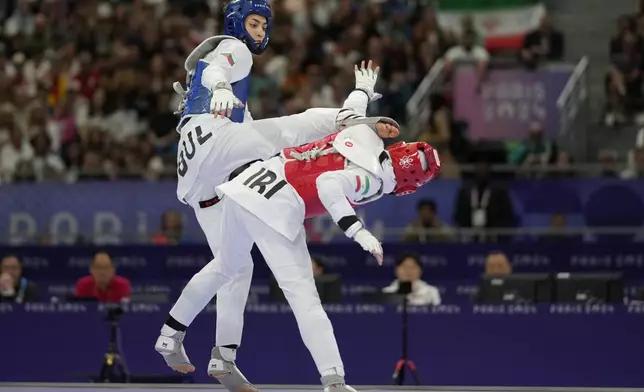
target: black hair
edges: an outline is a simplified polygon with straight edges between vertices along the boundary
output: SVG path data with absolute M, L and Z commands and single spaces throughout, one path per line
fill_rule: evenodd
M 166 225 L 166 221 L 171 214 L 176 214 L 180 216 L 180 219 L 182 219 L 179 211 L 174 209 L 169 209 L 165 211 L 164 211 L 161 216 L 161 230 L 165 230 L 167 229 Z
M 476 38 L 477 34 L 474 30 L 470 29 L 466 29 L 463 33 L 462 36 L 465 37 Z
M 397 267 L 399 267 L 404 261 L 408 259 L 412 259 L 418 266 L 418 267 L 422 269 L 422 264 L 420 261 L 420 256 L 416 253 L 410 252 L 406 252 L 401 254 L 396 258 L 395 265 Z
M 4 256 L 3 256 L 1 260 L 0 261 L 0 268 L 2 264 L 2 263 L 5 259 L 14 258 L 18 261 L 18 263 L 22 269 L 22 262 L 19 256 L 14 254 L 8 254 Z
M 103 250 L 97 250 L 93 255 L 92 260 L 90 265 L 93 266 L 98 255 L 103 254 L 107 255 L 111 265 L 114 266 L 113 259 L 112 261 L 112 256 L 107 251 Z
M 432 199 L 421 199 L 417 204 L 417 210 L 419 211 L 426 207 L 427 207 L 431 208 L 435 213 L 437 210 L 436 202 Z
M 488 253 L 487 257 L 496 256 L 502 256 L 507 259 L 508 259 L 507 254 L 500 250 L 493 250 Z

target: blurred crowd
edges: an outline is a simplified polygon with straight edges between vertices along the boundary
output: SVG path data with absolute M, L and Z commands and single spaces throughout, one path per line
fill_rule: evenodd
M 176 176 L 176 110 L 180 97 L 172 92 L 172 82 L 186 80 L 183 65 L 186 55 L 205 38 L 221 33 L 222 0 L 8 0 L 0 3 L 0 140 L 0 175 L 4 182 L 54 180 L 110 180 L 142 177 L 150 181 Z M 352 65 L 364 59 L 373 59 L 382 69 L 378 89 L 385 97 L 369 107 L 373 112 L 406 122 L 406 103 L 438 58 L 445 58 L 449 68 L 461 61 L 476 61 L 482 82 L 491 59 L 508 53 L 488 53 L 471 17 L 464 17 L 457 33 L 440 28 L 433 8 L 411 7 L 407 1 L 393 0 L 377 2 L 291 0 L 274 3 L 274 26 L 268 51 L 255 59 L 249 106 L 254 119 L 291 114 L 313 107 L 339 107 L 354 85 Z M 417 137 L 440 148 L 445 166 L 443 177 L 460 177 L 458 165 L 482 160 L 477 151 L 494 151 L 498 156 L 485 155 L 484 160 L 505 164 L 565 168 L 573 163 L 570 154 L 543 138 L 542 124 L 534 123 L 530 140 L 512 145 L 503 142 L 491 147 L 467 139 L 462 130 L 464 126 L 451 116 L 451 97 L 440 94 L 432 97 L 432 114 L 428 124 L 420 124 Z M 544 61 L 562 60 L 565 39 L 545 15 L 538 30 L 527 32 L 523 47 L 511 56 L 531 70 Z M 610 162 L 610 151 L 602 155 Z
M 183 65 L 186 55 L 202 40 L 221 31 L 221 2 L 217 0 L 47 0 L 7 0 L 0 3 L 0 138 L 0 170 L 5 181 L 111 179 L 142 175 L 149 180 L 175 176 L 176 118 L 173 114 L 180 98 L 172 93 L 172 82 L 186 80 Z M 312 106 L 339 107 L 354 84 L 352 70 L 353 64 L 363 59 L 372 59 L 382 67 L 380 89 L 385 97 L 373 108 L 380 114 L 394 117 L 404 122 L 405 105 L 417 85 L 438 58 L 457 42 L 458 36 L 439 30 L 433 10 L 414 12 L 396 1 L 363 4 L 344 0 L 317 1 L 295 0 L 274 3 L 275 23 L 268 52 L 256 58 L 249 106 L 255 119 L 295 113 Z
M 187 54 L 205 38 L 220 33 L 222 0 L 8 0 L 0 2 L 0 137 L 0 178 L 5 182 L 56 180 L 112 180 L 132 177 L 153 180 L 173 178 L 176 165 L 176 110 L 180 97 L 172 92 L 172 81 L 185 81 L 184 61 Z M 372 59 L 383 68 L 378 89 L 385 97 L 370 107 L 373 112 L 406 122 L 406 105 L 417 86 L 438 59 L 445 59 L 448 73 L 460 61 L 475 62 L 479 69 L 479 83 L 484 79 L 490 62 L 509 53 L 487 51 L 471 17 L 464 17 L 457 33 L 440 28 L 433 8 L 411 7 L 406 0 L 390 0 L 377 2 L 291 0 L 274 3 L 275 22 L 268 51 L 255 59 L 249 106 L 255 119 L 297 113 L 309 107 L 339 107 L 353 85 L 352 65 L 364 59 Z M 450 94 L 434 94 L 431 99 L 432 112 L 428 123 L 417 126 L 418 133 L 411 136 L 431 143 L 443 153 L 443 177 L 460 177 L 463 164 L 480 161 L 523 166 L 522 176 L 543 176 L 543 167 L 565 177 L 575 175 L 570 167 L 575 163 L 570 153 L 542 135 L 553 133 L 537 122 L 531 125 L 528 139 L 520 143 L 468 141 L 464 125 L 452 116 Z M 641 12 L 619 18 L 619 34 L 611 40 L 611 67 L 607 79 L 607 124 L 619 124 L 639 108 L 644 50 L 640 36 Z M 526 34 L 523 47 L 509 56 L 530 70 L 545 62 L 562 60 L 565 52 L 565 38 L 545 15 L 539 28 Z M 629 153 L 627 172 L 620 165 L 620 154 L 613 150 L 602 150 L 597 157 L 600 166 L 589 174 L 632 178 L 644 173 L 644 151 L 639 146 Z
M 622 15 L 617 21 L 617 33 L 610 39 L 609 51 L 610 65 L 605 80 L 606 104 L 604 122 L 608 127 L 618 127 L 634 122 L 640 125 L 644 125 L 644 92 L 643 88 L 644 72 L 644 1 L 640 0 L 637 12 L 627 15 Z M 627 169 L 621 173 L 621 177 L 627 179 L 644 178 L 644 127 L 639 132 L 632 148 L 627 153 Z M 602 151 L 600 156 L 602 160 L 617 160 L 617 154 L 613 151 Z
M 607 106 L 605 121 L 608 126 L 614 126 L 623 124 L 634 117 L 640 124 L 644 119 L 641 112 L 644 108 L 642 100 L 643 96 L 642 85 L 644 66 L 644 1 L 640 1 L 640 7 L 637 12 L 619 17 L 617 21 L 617 33 L 610 39 L 609 52 L 610 64 L 605 83 L 607 99 Z

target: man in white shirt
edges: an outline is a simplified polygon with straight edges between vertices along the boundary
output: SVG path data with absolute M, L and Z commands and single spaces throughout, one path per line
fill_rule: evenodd
M 461 40 L 461 44 L 450 49 L 446 53 L 444 57 L 446 72 L 451 73 L 456 63 L 475 63 L 477 68 L 478 78 L 477 91 L 479 88 L 486 75 L 490 58 L 490 54 L 484 47 L 475 44 L 476 38 L 476 32 L 469 30 L 463 32 Z
M 432 286 L 420 279 L 422 275 L 422 265 L 418 256 L 411 254 L 404 254 L 396 260 L 396 266 L 395 273 L 397 279 L 390 285 L 381 290 L 385 293 L 396 293 L 399 288 L 399 282 L 412 282 L 412 291 L 408 296 L 408 304 L 416 306 L 432 305 L 436 306 L 441 304 L 441 297 L 438 288 Z
M 29 161 L 33 158 L 34 154 L 33 148 L 27 139 L 23 135 L 21 131 L 14 125 L 10 132 L 10 140 L 0 148 L 0 176 L 5 179 L 10 180 L 13 176 L 19 163 L 22 161 Z

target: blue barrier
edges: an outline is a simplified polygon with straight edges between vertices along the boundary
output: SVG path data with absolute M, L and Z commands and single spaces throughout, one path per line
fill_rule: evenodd
M 426 277 L 429 281 L 444 280 L 474 280 L 482 273 L 486 255 L 490 252 L 500 250 L 507 253 L 512 264 L 517 272 L 551 272 L 613 270 L 624 271 L 628 278 L 639 279 L 644 277 L 644 248 L 637 243 L 615 245 L 611 244 L 587 244 L 565 243 L 540 244 L 526 243 L 491 244 L 384 244 L 385 258 L 384 268 L 377 266 L 375 259 L 353 242 L 331 245 L 313 244 L 309 246 L 311 254 L 323 261 L 332 272 L 341 274 L 345 279 L 354 281 L 369 280 L 390 281 L 393 277 L 393 265 L 398 254 L 410 251 L 420 254 Z M 119 273 L 137 283 L 149 282 L 186 281 L 212 258 L 209 247 L 200 245 L 184 246 L 127 246 L 106 248 L 112 255 L 119 269 Z M 96 247 L 0 247 L 0 254 L 18 254 L 22 259 L 26 276 L 38 282 L 72 282 L 88 273 L 90 262 Z M 271 275 L 259 252 L 253 252 L 255 263 L 255 278 L 265 279 Z
M 162 213 L 169 209 L 177 209 L 185 216 L 183 243 L 200 243 L 205 241 L 191 210 L 176 200 L 175 182 L 152 183 L 119 181 L 121 182 L 68 184 L 50 183 L 23 185 L 3 185 L 0 190 L 0 234 L 17 242 L 30 242 L 39 234 L 48 234 L 55 243 L 71 243 L 91 239 L 107 244 L 138 243 L 146 242 L 158 230 Z M 560 213 L 565 214 L 571 226 L 618 226 L 641 227 L 644 223 L 644 182 L 609 179 L 572 179 L 564 180 L 513 181 L 507 184 L 521 226 L 547 226 L 551 214 Z M 356 209 L 369 228 L 377 231 L 383 228 L 403 228 L 416 218 L 416 203 L 423 198 L 433 198 L 437 203 L 439 217 L 452 225 L 455 199 L 462 182 L 454 180 L 438 180 L 429 184 L 413 195 L 403 197 L 385 196 L 380 201 Z M 336 228 L 327 216 L 314 219 L 313 226 L 320 231 Z M 336 240 L 347 240 L 336 229 Z M 389 240 L 400 240 L 399 234 L 385 238 Z
M 585 306 L 564 305 L 540 306 L 466 306 L 449 305 L 433 308 L 421 307 L 412 309 L 410 316 L 410 356 L 418 366 L 422 384 L 443 385 L 565 386 L 596 387 L 632 387 L 644 385 L 644 374 L 641 370 L 641 356 L 644 349 L 644 308 L 605 305 Z M 108 327 L 103 306 L 80 304 L 29 304 L 24 306 L 0 304 L 0 336 L 5 337 L 0 358 L 0 381 L 20 381 L 47 382 L 80 380 L 99 371 L 108 342 Z M 314 365 L 300 339 L 294 319 L 287 306 L 255 305 L 247 308 L 244 341 L 239 351 L 238 363 L 250 379 L 259 384 L 318 384 L 318 378 Z M 400 314 L 393 308 L 371 304 L 352 304 L 327 307 L 340 345 L 349 380 L 353 384 L 389 384 L 394 364 L 400 356 Z M 157 305 L 129 304 L 122 321 L 121 332 L 125 357 L 131 371 L 136 374 L 168 374 L 169 370 L 152 347 L 169 308 Z M 191 326 L 186 343 L 188 351 L 197 367 L 195 378 L 197 382 L 212 382 L 204 375 L 213 338 L 213 308 L 209 307 Z

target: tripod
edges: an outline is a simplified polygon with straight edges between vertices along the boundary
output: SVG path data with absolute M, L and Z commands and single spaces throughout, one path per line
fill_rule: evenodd
M 108 314 L 108 320 L 110 323 L 110 341 L 109 343 L 108 352 L 105 354 L 98 381 L 105 383 L 128 383 L 130 378 L 123 359 L 119 353 L 117 344 L 119 325 L 118 317 L 112 317 L 112 314 Z
M 416 385 L 420 385 L 420 381 L 418 375 L 416 366 L 413 361 L 408 358 L 408 300 L 407 295 L 412 292 L 411 282 L 399 282 L 399 287 L 397 294 L 402 295 L 402 355 L 396 364 L 392 379 L 393 379 L 393 385 L 403 385 L 405 378 L 405 370 L 408 368 L 414 379 Z

